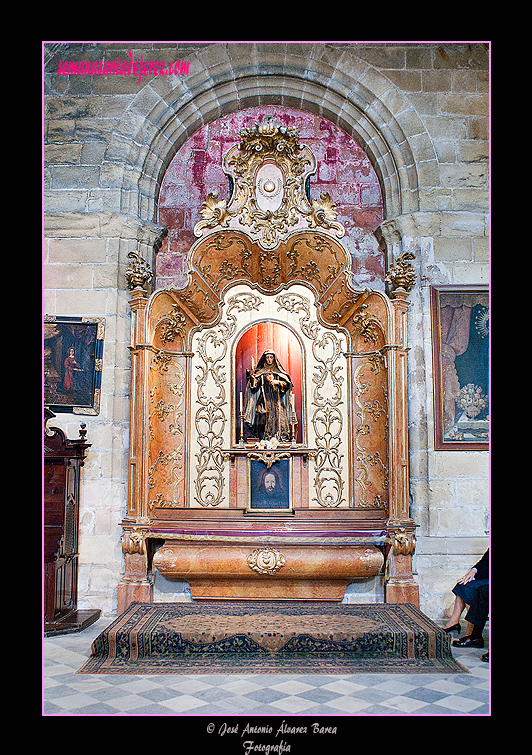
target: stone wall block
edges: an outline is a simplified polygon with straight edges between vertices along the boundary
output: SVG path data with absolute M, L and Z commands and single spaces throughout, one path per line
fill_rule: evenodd
M 462 212 L 450 212 L 441 214 L 441 235 L 450 237 L 453 236 L 460 237 L 485 236 L 487 231 L 487 217 L 485 213 Z
M 92 288 L 93 271 L 93 266 L 89 264 L 85 265 L 79 264 L 64 264 L 48 265 L 43 276 L 44 287 L 55 289 L 88 289 Z
M 442 164 L 440 167 L 441 181 L 446 185 L 452 187 L 486 187 L 488 179 L 488 168 L 486 164 L 477 164 L 461 163 L 459 164 Z
M 50 239 L 49 246 L 49 263 L 53 264 L 58 263 L 70 263 L 76 265 L 80 263 L 101 263 L 106 261 L 107 254 L 106 247 L 106 243 L 104 239 L 94 238 L 72 239 L 74 238 L 62 238 L 58 239 Z
M 66 212 L 84 212 L 86 208 L 89 194 L 87 190 L 71 190 L 67 191 L 57 190 L 45 190 L 43 193 L 43 203 L 45 211 L 53 213 Z
M 435 455 L 434 471 L 434 475 L 436 479 L 449 478 L 466 478 L 485 479 L 488 471 L 488 457 L 486 453 L 482 451 L 464 451 L 458 452 L 442 451 Z

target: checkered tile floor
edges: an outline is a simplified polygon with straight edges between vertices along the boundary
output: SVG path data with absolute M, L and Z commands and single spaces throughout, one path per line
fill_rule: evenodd
M 113 619 L 103 618 L 81 633 L 45 638 L 43 650 L 43 715 L 123 715 L 253 716 L 431 715 L 488 715 L 490 664 L 480 660 L 489 646 L 485 632 L 485 650 L 452 648 L 454 657 L 469 670 L 469 674 L 365 674 L 328 675 L 324 674 L 284 675 L 260 674 L 202 675 L 153 675 L 75 674 L 89 656 L 92 641 Z

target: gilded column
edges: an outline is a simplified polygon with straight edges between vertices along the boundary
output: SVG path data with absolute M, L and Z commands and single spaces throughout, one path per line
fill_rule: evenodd
M 145 531 L 149 523 L 147 515 L 147 454 L 145 433 L 141 431 L 147 421 L 146 413 L 148 404 L 148 383 L 150 350 L 146 341 L 146 324 L 145 317 L 148 298 L 146 287 L 152 278 L 151 270 L 136 251 L 127 255 L 132 261 L 125 275 L 131 292 L 130 306 L 131 310 L 131 340 L 130 344 L 131 360 L 128 503 L 127 513 L 123 521 L 122 550 L 125 556 L 125 572 L 118 586 L 118 616 L 134 601 L 152 602 L 153 587 L 148 577 L 148 557 L 145 539 Z
M 415 257 L 411 252 L 404 252 L 386 276 L 386 282 L 392 290 L 390 294 L 394 313 L 394 342 L 388 346 L 389 390 L 390 401 L 389 416 L 390 502 L 388 528 L 392 543 L 388 563 L 386 587 L 386 603 L 412 603 L 419 606 L 419 589 L 413 575 L 412 560 L 415 549 L 415 533 L 416 525 L 410 516 L 409 495 L 408 393 L 407 342 L 406 318 L 409 304 L 407 297 L 415 282 L 415 273 L 408 261 Z

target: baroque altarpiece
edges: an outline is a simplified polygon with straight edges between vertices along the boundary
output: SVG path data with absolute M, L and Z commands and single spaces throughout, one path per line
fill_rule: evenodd
M 226 153 L 222 164 L 232 192 L 228 201 L 209 194 L 187 258 L 186 286 L 146 292 L 153 273 L 137 253 L 131 253 L 127 275 L 131 296 L 131 407 L 128 510 L 122 524 L 126 569 L 119 586 L 119 613 L 135 600 L 153 600 L 152 575 L 155 569 L 167 578 L 188 582 L 194 599 L 342 600 L 350 582 L 385 576 L 385 601 L 418 603 L 418 590 L 412 570 L 416 526 L 409 514 L 406 316 L 409 293 L 415 278 L 407 253 L 398 258 L 387 273 L 387 292 L 356 287 L 349 253 L 341 242 L 344 233 L 330 196 L 322 193 L 320 202 L 310 200 L 307 183 L 317 167 L 314 153 L 299 141 L 298 131 L 268 118 L 240 132 L 240 142 Z

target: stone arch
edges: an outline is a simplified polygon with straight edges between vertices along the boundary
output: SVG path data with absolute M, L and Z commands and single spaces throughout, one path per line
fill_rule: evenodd
M 184 80 L 156 76 L 144 86 L 126 112 L 111 136 L 104 160 L 102 175 L 107 186 L 120 189 L 120 210 L 149 222 L 154 221 L 159 190 L 164 173 L 175 153 L 189 136 L 206 123 L 238 109 L 269 104 L 285 105 L 321 115 L 340 127 L 355 139 L 368 155 L 380 179 L 383 193 L 385 220 L 419 210 L 420 179 L 414 144 L 425 146 L 423 161 L 426 166 L 436 160 L 433 150 L 427 155 L 426 145 L 430 141 L 422 122 L 409 101 L 388 79 L 348 50 L 340 50 L 324 45 L 302 45 L 301 55 L 287 52 L 284 44 L 268 45 L 212 44 L 191 56 L 189 76 Z

